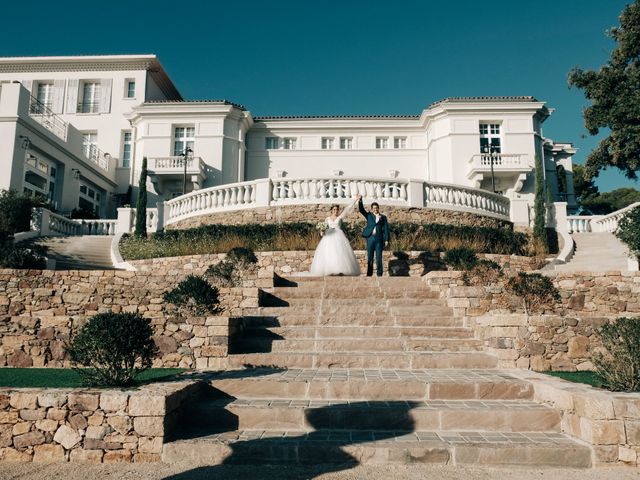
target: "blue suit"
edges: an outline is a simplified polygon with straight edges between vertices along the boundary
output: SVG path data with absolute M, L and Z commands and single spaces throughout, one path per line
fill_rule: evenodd
M 367 224 L 362 234 L 366 240 L 367 254 L 367 276 L 372 276 L 373 272 L 373 268 L 374 254 L 376 259 L 376 264 L 377 276 L 382 276 L 383 271 L 382 250 L 385 242 L 389 242 L 389 231 L 387 217 L 380 213 L 378 222 L 374 214 L 365 210 L 361 198 L 358 204 L 360 213 L 366 218 Z

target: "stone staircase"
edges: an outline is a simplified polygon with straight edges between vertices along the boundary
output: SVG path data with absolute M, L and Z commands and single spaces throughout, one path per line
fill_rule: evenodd
M 563 272 L 584 271 L 624 271 L 628 270 L 628 259 L 627 252 L 628 248 L 616 237 L 610 233 L 598 232 L 600 233 L 576 233 L 572 234 L 575 244 L 575 251 L 574 255 L 568 263 L 555 266 L 555 270 Z
M 199 464 L 308 464 L 346 467 L 362 463 L 420 463 L 591 467 L 591 448 L 561 433 L 560 412 L 533 401 L 533 386 L 496 367 L 496 359 L 482 351 L 472 332 L 420 278 L 302 277 L 288 281 L 289 286 L 280 286 L 246 317 L 243 335 L 230 345 L 229 363 L 238 370 L 207 374 L 207 389 L 193 406 L 181 428 L 163 447 L 163 462 Z
M 43 237 L 34 240 L 34 242 L 47 247 L 47 257 L 55 261 L 54 270 L 110 270 L 114 269 L 110 254 L 111 250 L 111 242 L 114 236 L 100 235 L 87 235 L 85 236 L 75 236 Z

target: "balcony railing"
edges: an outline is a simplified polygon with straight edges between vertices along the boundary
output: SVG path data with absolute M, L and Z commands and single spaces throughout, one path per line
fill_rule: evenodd
M 35 97 L 31 96 L 30 98 L 29 113 L 30 117 L 55 135 L 64 140 L 66 140 L 67 136 L 68 127 L 67 123 L 54 113 L 48 105 L 38 101 Z
M 157 157 L 148 159 L 148 170 L 157 174 L 175 174 L 184 172 L 184 156 L 171 156 L 169 157 Z M 201 157 L 194 157 L 190 158 L 187 158 L 187 174 L 202 174 L 205 170 L 205 164 Z
M 490 171 L 492 163 L 495 171 L 527 171 L 532 169 L 527 157 L 527 155 L 521 154 L 489 153 L 474 154 L 470 160 L 472 171 Z
M 100 102 L 84 102 L 84 101 L 78 103 L 76 113 L 99 113 L 100 111 Z
M 84 156 L 99 167 L 106 171 L 110 170 L 109 169 L 109 162 L 104 153 L 94 144 L 89 143 L 85 143 L 83 146 L 83 152 Z

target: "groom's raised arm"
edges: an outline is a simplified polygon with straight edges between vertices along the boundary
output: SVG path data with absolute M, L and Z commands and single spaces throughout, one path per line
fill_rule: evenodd
M 363 205 L 362 197 L 361 196 L 358 200 L 358 208 L 360 213 L 366 218 L 368 218 L 368 215 Z

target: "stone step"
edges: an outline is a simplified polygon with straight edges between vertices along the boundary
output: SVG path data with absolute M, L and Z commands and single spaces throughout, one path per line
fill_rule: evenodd
M 403 338 L 341 338 L 305 339 L 285 339 L 261 336 L 250 336 L 245 334 L 243 337 L 230 343 L 230 353 L 280 352 L 284 353 L 307 352 L 330 352 L 339 353 L 344 352 L 353 353 L 360 352 L 364 353 L 375 352 L 406 352 L 419 351 L 430 352 L 477 351 L 482 350 L 483 342 L 473 339 Z
M 348 311 L 355 307 L 360 307 L 364 306 L 368 309 L 386 310 L 389 307 L 412 307 L 426 309 L 430 309 L 434 307 L 446 308 L 446 301 L 439 298 L 394 298 L 390 299 L 378 297 L 370 297 L 322 298 L 292 297 L 284 296 L 262 295 L 260 298 L 260 306 L 269 307 L 324 308 L 330 307 L 334 309 L 340 308 Z
M 234 399 L 222 398 L 202 401 L 190 408 L 191 427 L 209 428 L 213 431 L 242 430 L 274 430 L 278 431 L 301 430 L 425 430 L 448 431 L 560 432 L 560 413 L 556 410 L 531 401 L 491 400 L 351 401 L 271 399 Z
M 331 352 L 298 352 L 296 353 L 249 353 L 229 355 L 228 362 L 230 368 L 274 367 L 279 368 L 386 368 L 409 369 L 438 368 L 496 368 L 498 358 L 481 352 L 407 352 L 399 353 L 377 352 L 369 354 L 363 353 Z
M 339 314 L 312 312 L 301 312 L 297 309 L 285 310 L 274 307 L 260 307 L 245 310 L 244 325 L 257 327 L 324 326 L 340 326 L 344 327 L 355 326 L 380 327 L 384 326 L 389 327 L 462 327 L 464 322 L 463 318 L 456 318 L 449 315 L 429 315 L 417 317 L 405 316 L 396 317 L 383 313 L 363 314 L 356 312 Z
M 359 464 L 395 464 L 424 463 L 450 465 L 515 466 L 531 466 L 587 468 L 591 467 L 591 449 L 560 433 L 530 432 L 492 432 L 374 431 L 325 430 L 309 432 L 292 431 L 236 430 L 217 434 L 205 435 L 194 432 L 189 439 L 171 441 L 163 446 L 162 461 L 166 463 L 185 463 L 190 465 L 249 464 L 315 465 L 328 464 L 354 465 Z
M 260 336 L 267 336 L 291 339 L 296 338 L 387 338 L 410 337 L 435 338 L 473 338 L 474 334 L 473 329 L 466 327 L 429 327 L 411 326 L 407 327 L 391 326 L 328 326 L 324 325 L 318 326 L 288 326 L 284 327 L 274 326 L 262 326 L 253 326 L 252 321 L 248 321 L 242 335 L 249 337 Z
M 503 370 L 439 369 L 392 370 L 364 369 L 284 369 L 256 368 L 212 373 L 208 380 L 213 389 L 213 395 L 239 398 L 282 399 L 353 400 L 503 400 L 532 399 L 533 389 L 530 383 L 517 378 Z
M 276 287 L 270 292 L 275 296 L 281 298 L 323 298 L 327 299 L 372 298 L 431 298 L 436 299 L 440 297 L 440 293 L 425 287 L 424 288 L 410 289 L 398 287 L 394 288 L 389 288 L 369 287 L 365 288 L 327 287 L 322 288 L 304 287 Z

